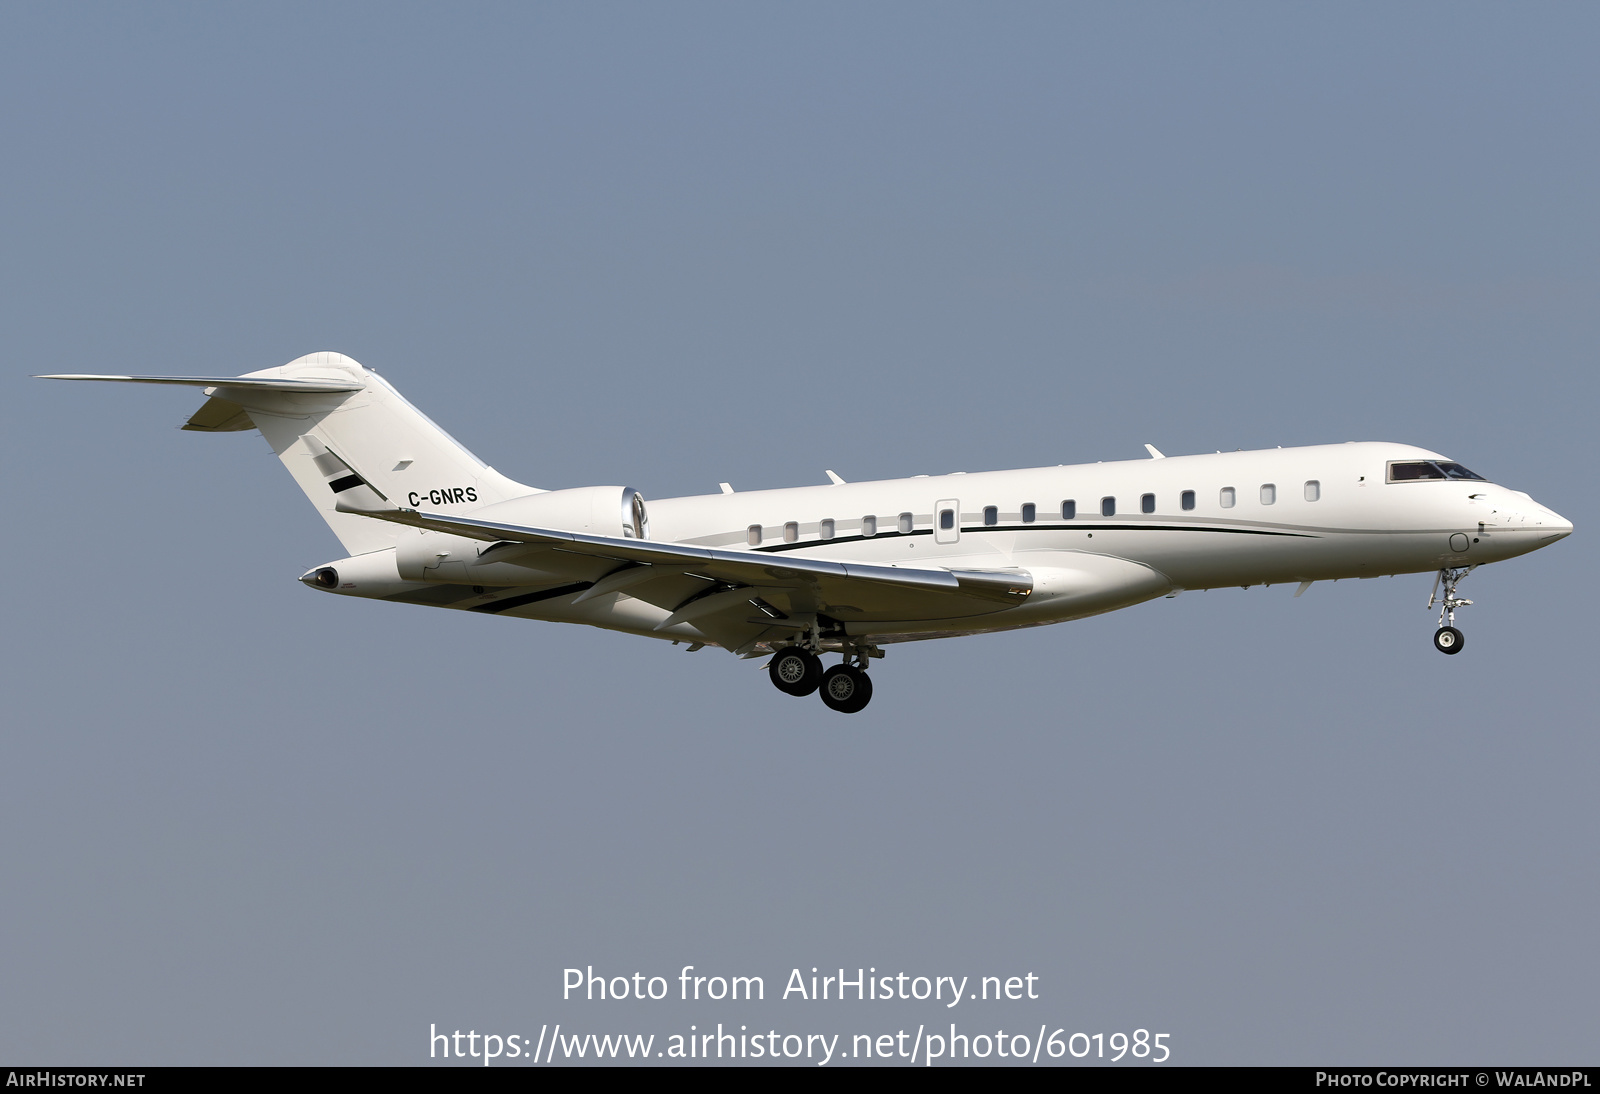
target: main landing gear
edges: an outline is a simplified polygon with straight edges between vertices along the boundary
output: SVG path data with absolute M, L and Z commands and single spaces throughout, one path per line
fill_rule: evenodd
M 796 696 L 809 695 L 817 690 L 824 676 L 820 658 L 804 648 L 792 646 L 778 650 L 767 666 L 773 685 L 785 693 Z
M 1446 567 L 1440 571 L 1428 604 L 1430 610 L 1438 600 L 1441 604 L 1438 628 L 1435 633 L 1433 640 L 1436 649 L 1445 654 L 1457 654 L 1464 646 L 1464 635 L 1455 626 L 1455 609 L 1473 604 L 1471 600 L 1457 597 L 1456 586 L 1475 566 L 1461 567 Z M 1443 587 L 1442 599 L 1440 595 L 1441 583 Z
M 870 678 L 864 670 L 846 662 L 833 667 L 824 674 L 821 687 L 821 699 L 829 708 L 842 713 L 855 713 L 865 708 L 872 696 L 872 684 Z
M 865 670 L 869 658 L 882 656 L 881 650 L 868 645 L 846 646 L 844 662 L 824 671 L 817 650 L 797 645 L 780 648 L 769 661 L 768 669 L 772 684 L 789 695 L 804 696 L 818 691 L 825 706 L 841 713 L 856 713 L 865 708 L 872 697 L 872 682 Z M 809 645 L 821 647 L 815 632 L 808 635 Z

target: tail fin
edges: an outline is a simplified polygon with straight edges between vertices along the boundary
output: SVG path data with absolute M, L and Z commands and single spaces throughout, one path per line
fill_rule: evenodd
M 351 556 L 391 547 L 405 530 L 394 524 L 336 511 L 337 500 L 417 507 L 464 514 L 483 506 L 538 491 L 509 479 L 484 464 L 408 402 L 382 378 L 343 354 L 319 351 L 282 366 L 235 377 L 56 376 L 52 378 L 174 384 L 206 387 L 209 400 L 183 425 L 186 430 L 216 433 L 258 428 Z

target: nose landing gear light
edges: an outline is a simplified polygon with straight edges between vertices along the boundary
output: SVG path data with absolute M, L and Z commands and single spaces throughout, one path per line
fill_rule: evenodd
M 1437 599 L 1441 604 L 1438 628 L 1434 636 L 1434 647 L 1444 654 L 1457 654 L 1464 646 L 1464 635 L 1454 626 L 1455 620 L 1454 615 L 1457 608 L 1472 605 L 1471 600 L 1458 597 L 1456 593 L 1457 584 L 1476 566 L 1461 567 L 1447 567 L 1440 570 L 1427 607 L 1432 608 Z M 1441 583 L 1443 587 L 1442 600 L 1440 596 Z

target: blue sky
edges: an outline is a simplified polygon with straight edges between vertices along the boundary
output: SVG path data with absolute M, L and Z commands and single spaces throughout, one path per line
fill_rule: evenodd
M 14 4 L 0 14 L 0 379 L 15 581 L 4 628 L 7 730 L 0 738 L 0 877 L 8 927 L 0 951 L 0 1056 L 44 1063 L 423 1063 L 428 1023 L 536 1034 L 540 1022 L 666 1032 L 717 1020 L 865 1031 L 926 1020 L 912 1004 L 879 1014 L 561 1003 L 562 968 L 724 968 L 780 981 L 797 965 L 1040 974 L 1043 1000 L 994 1011 L 1020 1027 L 1169 1030 L 1177 1063 L 1567 1062 L 1593 1052 L 1595 688 L 1581 592 L 1592 568 L 1597 249 L 1595 10 L 1576 4 L 51 5 Z M 179 434 L 189 394 L 31 381 L 42 372 L 244 373 L 321 348 L 357 357 L 502 472 L 546 488 L 624 482 L 652 497 L 821 482 L 824 467 L 860 479 L 1227 449 L 1381 438 L 1433 447 L 1569 516 L 1578 531 L 1553 549 L 1473 574 L 1461 657 L 1431 650 L 1426 577 L 1196 594 L 1054 629 L 892 649 L 868 714 L 846 720 L 777 694 L 750 664 L 613 634 L 314 596 L 293 578 L 342 552 L 256 436 Z

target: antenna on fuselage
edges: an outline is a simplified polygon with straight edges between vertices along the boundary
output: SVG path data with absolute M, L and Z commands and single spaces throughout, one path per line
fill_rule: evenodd
M 1165 459 L 1165 455 L 1152 445 L 1147 442 L 1144 446 L 1149 453 L 1152 459 Z

